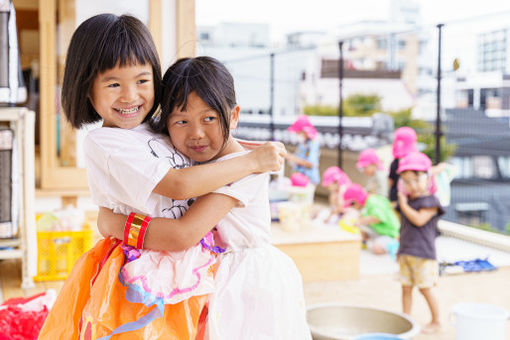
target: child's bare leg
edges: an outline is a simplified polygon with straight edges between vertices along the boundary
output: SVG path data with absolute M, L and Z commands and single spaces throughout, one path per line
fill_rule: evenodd
M 371 249 L 372 253 L 378 255 L 382 255 L 387 253 L 385 248 L 380 244 L 376 242 L 373 242 L 372 245 Z
M 411 314 L 412 300 L 412 292 L 413 288 L 412 286 L 402 285 L 402 303 L 403 313 L 409 315 Z
M 431 322 L 423 327 L 422 332 L 429 334 L 438 332 L 441 326 L 439 316 L 439 311 L 438 302 L 436 296 L 431 288 L 420 288 L 420 293 L 424 296 L 430 310 L 431 314 Z

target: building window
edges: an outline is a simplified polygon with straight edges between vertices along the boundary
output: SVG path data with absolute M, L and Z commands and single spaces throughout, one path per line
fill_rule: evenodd
M 501 156 L 497 159 L 499 169 L 502 177 L 506 179 L 510 179 L 510 156 L 505 156 L 507 157 Z
M 483 156 L 475 156 L 472 158 L 473 160 L 474 177 L 485 179 L 492 179 L 496 177 L 496 169 L 492 157 L 488 156 Z
M 456 171 L 456 178 L 461 179 L 477 178 L 484 179 L 493 179 L 497 178 L 497 171 L 496 164 L 494 160 L 491 156 L 478 155 L 471 157 L 453 157 L 451 161 L 455 167 Z
M 376 42 L 377 48 L 382 50 L 386 50 L 387 48 L 387 40 L 385 39 L 377 39 Z
M 452 163 L 455 167 L 456 173 L 456 178 L 463 179 L 472 178 L 473 176 L 473 163 L 470 157 L 453 157 L 452 159 Z
M 200 32 L 199 36 L 199 40 L 204 41 L 208 41 L 210 40 L 210 36 L 209 32 Z
M 478 226 L 486 221 L 486 212 L 488 209 L 487 203 L 483 202 L 477 202 L 473 203 L 460 203 L 456 204 L 457 221 L 458 223 L 470 226 Z
M 405 49 L 406 45 L 406 41 L 404 40 L 399 40 L 398 43 L 398 49 L 401 50 Z
M 479 35 L 478 48 L 478 65 L 479 71 L 484 72 L 496 71 L 505 72 L 506 70 L 507 38 L 508 29 L 500 30 L 482 34 Z

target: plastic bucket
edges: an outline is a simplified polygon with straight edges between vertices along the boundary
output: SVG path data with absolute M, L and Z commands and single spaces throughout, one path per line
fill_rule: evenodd
M 478 340 L 482 339 L 499 340 L 505 340 L 505 329 L 506 323 L 510 315 L 510 313 L 504 309 L 494 305 L 473 303 L 461 303 L 455 305 L 452 309 L 452 313 L 455 317 L 456 340 Z

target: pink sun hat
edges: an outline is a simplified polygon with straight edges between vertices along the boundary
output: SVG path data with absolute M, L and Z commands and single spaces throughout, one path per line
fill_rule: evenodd
M 399 128 L 395 131 L 394 135 L 393 150 L 392 148 L 394 158 L 401 158 L 412 152 L 417 152 L 416 144 L 417 138 L 416 132 L 412 128 L 404 126 Z
M 347 174 L 344 173 L 340 168 L 336 166 L 334 166 L 327 168 L 324 172 L 322 178 L 323 176 L 322 186 L 326 187 L 335 182 L 339 184 L 340 185 L 347 185 L 351 184 L 351 181 Z
M 377 169 L 382 170 L 383 168 L 381 162 L 374 149 L 369 148 L 362 151 L 359 156 L 356 165 L 357 168 L 364 168 L 369 165 L 374 164 L 376 165 Z
M 423 153 L 419 152 L 412 152 L 407 155 L 401 159 L 400 159 L 397 171 L 399 174 L 404 171 L 415 171 L 428 172 L 432 166 L 432 163 L 429 157 Z
M 351 183 L 344 193 L 343 198 L 345 202 L 346 206 L 348 206 L 352 204 L 352 202 L 357 202 L 360 206 L 364 206 L 365 203 L 368 196 L 368 194 L 362 186 L 358 184 L 354 183 Z
M 293 173 L 290 178 L 292 187 L 293 186 L 304 187 L 306 187 L 310 181 L 308 177 L 302 173 L 296 172 L 297 173 Z
M 310 121 L 307 115 L 300 115 L 297 119 L 292 125 L 287 128 L 288 131 L 293 132 L 298 132 L 302 131 L 305 132 L 308 137 L 309 138 L 314 140 L 317 135 L 317 131 Z

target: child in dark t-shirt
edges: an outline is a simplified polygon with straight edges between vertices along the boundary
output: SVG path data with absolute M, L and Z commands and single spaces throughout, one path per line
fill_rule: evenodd
M 438 265 L 436 257 L 435 240 L 438 234 L 437 223 L 444 211 L 437 197 L 430 193 L 430 177 L 431 161 L 425 154 L 416 152 L 403 157 L 399 162 L 398 171 L 402 184 L 402 188 L 406 192 L 398 191 L 398 209 L 401 214 L 400 245 L 397 253 L 400 270 L 400 279 L 402 286 L 402 304 L 404 313 L 410 314 L 412 302 L 412 289 L 416 286 L 425 298 L 431 313 L 431 322 L 422 328 L 423 333 L 435 333 L 441 328 L 437 298 L 433 290 L 438 281 Z

